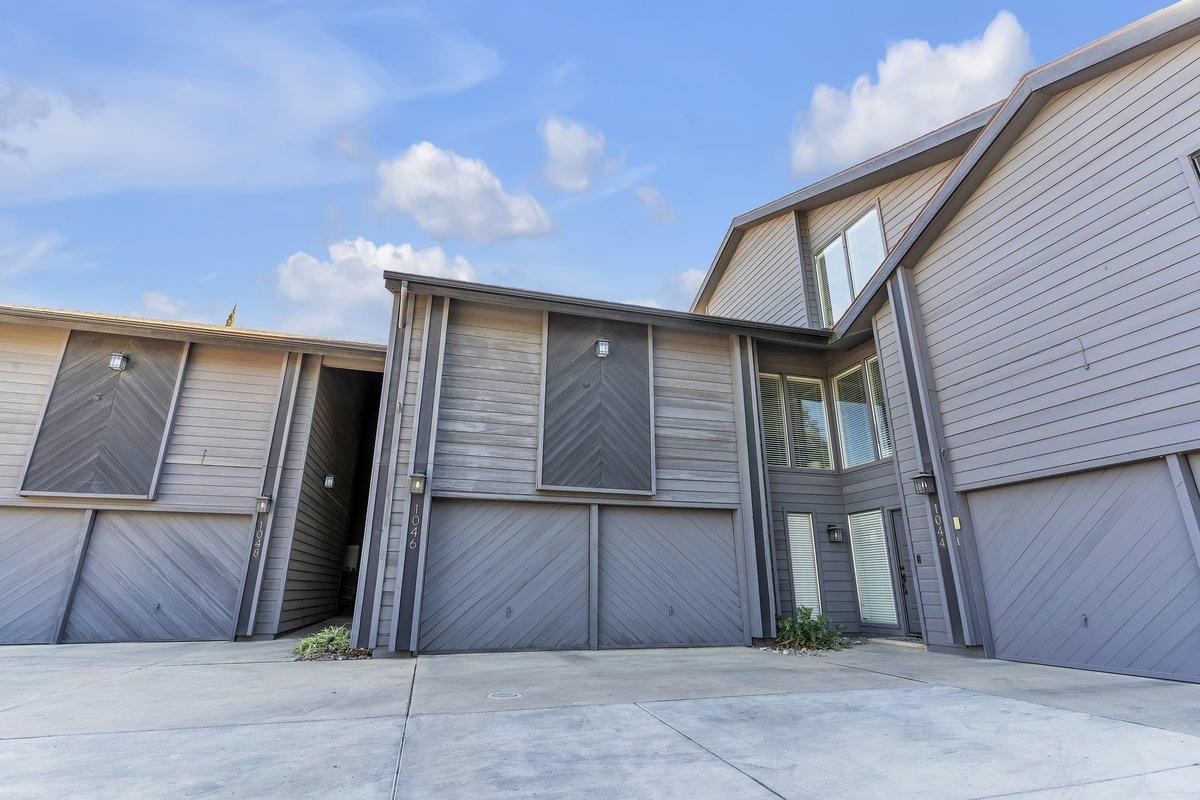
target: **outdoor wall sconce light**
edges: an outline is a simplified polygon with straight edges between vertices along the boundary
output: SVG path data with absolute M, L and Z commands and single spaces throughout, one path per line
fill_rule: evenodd
M 840 543 L 844 541 L 844 532 L 840 525 L 834 524 L 829 524 L 827 527 L 827 537 L 829 542 L 834 543 Z
M 609 356 L 611 344 L 609 340 L 603 339 L 598 339 L 595 344 L 595 354 L 597 358 L 605 358 Z
M 912 477 L 913 490 L 916 494 L 927 495 L 931 495 L 936 493 L 936 484 L 935 477 L 929 473 L 922 472 Z
M 423 474 L 415 474 L 410 477 L 410 494 L 415 495 L 420 495 L 425 492 L 426 484 L 426 476 Z
M 257 499 L 255 508 L 257 513 L 262 514 L 267 513 L 271 510 L 272 500 L 269 496 L 262 496 Z
M 327 474 L 324 478 L 324 489 L 330 490 L 334 488 L 335 482 L 335 476 L 331 474 Z
M 128 355 L 123 353 L 115 352 L 109 354 L 108 361 L 109 368 L 114 371 L 126 371 L 128 364 Z

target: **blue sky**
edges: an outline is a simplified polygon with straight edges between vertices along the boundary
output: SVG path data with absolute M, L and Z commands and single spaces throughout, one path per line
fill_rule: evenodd
M 404 269 L 599 298 L 683 306 L 732 216 L 1000 97 L 1019 74 L 1157 9 L 1143 2 L 877 3 L 466 3 L 269 2 L 241 4 L 8 2 L 0 19 L 0 301 L 220 322 L 237 302 L 240 325 L 381 340 L 387 300 L 378 277 L 383 268 Z

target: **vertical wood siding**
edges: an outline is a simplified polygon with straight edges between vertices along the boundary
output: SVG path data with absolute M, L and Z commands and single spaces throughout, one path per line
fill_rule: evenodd
M 1158 460 L 973 492 L 968 495 L 976 535 L 997 657 L 1200 681 L 1200 650 L 1197 646 L 1200 614 L 1200 567 L 1184 523 L 1166 463 Z
M 375 646 L 387 648 L 389 642 L 400 553 L 405 541 L 404 531 L 406 527 L 404 509 L 408 496 L 410 458 L 415 418 L 417 409 L 421 359 L 423 354 L 425 334 L 425 314 L 429 306 L 429 297 L 417 296 L 412 298 L 413 308 L 412 326 L 409 333 L 408 362 L 405 384 L 400 392 L 402 411 L 398 417 L 399 431 L 395 471 L 393 475 L 393 495 L 380 601 L 379 624 Z
M 278 395 L 280 375 L 285 353 L 209 345 L 197 345 L 191 348 L 162 472 L 157 499 L 160 503 L 201 508 L 221 507 L 251 512 L 259 491 Z
M 280 610 L 296 518 L 306 450 L 321 366 L 318 357 L 304 357 L 301 368 L 275 508 L 272 536 L 268 546 L 255 625 L 255 634 L 273 635 L 280 632 L 279 624 Z
M 279 625 L 280 632 L 292 630 L 329 619 L 336 613 L 347 537 L 364 396 L 364 385 L 356 373 L 337 369 L 322 369 L 316 393 L 299 493 Z M 334 488 L 326 489 L 323 483 L 326 475 L 334 475 Z
M 15 498 L 21 473 L 34 439 L 38 421 L 54 380 L 56 365 L 69 331 L 61 329 L 37 326 L 0 323 L 0 496 L 7 500 Z
M 706 312 L 713 315 L 786 325 L 807 326 L 808 322 L 805 287 L 803 282 L 796 222 L 793 213 L 787 213 L 747 230 L 734 252 L 726 269 L 707 305 Z
M 1200 216 L 1177 157 L 1200 149 L 1200 42 L 1191 40 L 1063 93 L 1046 106 L 920 260 L 914 272 L 952 466 L 960 489 L 985 486 L 1061 471 L 1129 460 L 1200 444 L 1200 361 L 1194 354 L 1200 320 Z
M 654 333 L 654 405 L 657 499 L 665 501 L 736 504 L 741 497 L 735 425 L 733 364 L 728 336 L 713 334 L 702 334 L 655 328 Z
M 920 601 L 925 615 L 925 640 L 935 643 L 946 643 L 951 641 L 941 598 L 932 528 L 929 521 L 928 505 L 924 497 L 913 493 L 910 478 L 922 471 L 909 405 L 908 391 L 894 316 L 890 305 L 884 305 L 874 319 L 878 338 L 876 344 L 878 350 L 892 432 L 894 457 L 897 461 L 902 497 L 912 548 L 912 559 Z
M 878 202 L 880 206 L 886 242 L 889 249 L 896 244 L 956 164 L 958 159 L 951 159 L 834 203 L 808 211 L 806 219 L 809 243 L 814 250 L 806 255 L 810 258 Z
M 82 511 L 0 508 L 0 644 L 45 643 L 52 641 L 57 631 L 61 606 L 72 578 L 83 516 Z

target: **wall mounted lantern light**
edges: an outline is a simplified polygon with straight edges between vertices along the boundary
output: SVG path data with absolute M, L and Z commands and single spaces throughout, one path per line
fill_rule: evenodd
M 410 477 L 410 487 L 409 485 L 410 494 L 415 495 L 420 495 L 425 492 L 426 484 L 426 476 L 422 474 L 415 474 Z
M 269 496 L 262 496 L 258 498 L 257 497 L 255 509 L 257 513 L 262 514 L 267 513 L 271 510 L 272 500 Z
M 324 478 L 324 489 L 330 490 L 334 488 L 335 482 L 335 476 L 332 474 L 327 474 Z
M 598 339 L 595 344 L 595 354 L 597 358 L 607 358 L 610 352 L 611 344 L 609 340 L 603 339 Z
M 923 472 L 913 476 L 912 481 L 913 489 L 916 494 L 927 495 L 931 495 L 936 493 L 936 484 L 935 477 L 929 473 Z
M 844 541 L 844 532 L 841 526 L 837 524 L 829 524 L 827 527 L 827 537 L 829 542 L 834 543 L 840 543 Z
M 108 361 L 108 365 L 111 370 L 118 371 L 126 371 L 128 364 L 128 355 L 123 353 L 115 352 L 109 354 Z

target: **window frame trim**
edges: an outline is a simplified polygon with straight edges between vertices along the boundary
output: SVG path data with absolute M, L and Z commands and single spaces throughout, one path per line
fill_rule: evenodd
M 885 262 L 890 252 L 890 248 L 883 217 L 881 197 L 877 196 L 872 202 L 868 210 L 857 216 L 821 245 L 811 249 L 812 271 L 817 281 L 818 317 L 823 328 L 833 329 L 849 309 L 850 306 L 833 320 L 825 319 L 825 310 L 824 297 L 827 292 L 827 280 L 817 262 L 818 256 L 825 252 L 830 246 L 840 239 L 846 266 L 846 276 L 851 292 L 851 306 L 861 293 L 861 289 L 856 288 L 852 270 L 850 253 L 845 233 L 869 214 L 874 213 L 878 223 L 881 240 L 883 244 Z M 1200 151 L 1194 156 L 1188 158 L 1200 158 Z
M 845 430 L 840 407 L 841 402 L 838 387 L 838 381 L 855 370 L 861 370 L 863 374 L 864 389 L 868 386 L 865 366 L 865 358 L 833 376 L 831 382 L 833 387 L 835 412 L 840 433 Z M 877 437 L 875 430 L 876 425 L 873 412 L 870 407 L 869 388 L 867 392 L 868 417 L 871 430 L 871 438 L 874 458 L 851 466 L 843 466 L 843 470 L 851 470 L 873 465 L 887 460 L 880 455 Z M 843 465 L 846 465 L 848 459 L 845 450 L 845 435 L 840 435 L 839 440 Z
M 829 392 L 826 386 L 826 379 L 809 376 L 781 373 L 785 392 L 784 397 L 784 408 L 785 416 L 788 420 L 789 437 L 788 442 L 790 469 L 797 472 L 801 472 L 821 474 L 836 474 L 841 472 L 840 462 L 836 458 L 832 438 L 834 434 L 829 412 Z M 825 426 L 826 439 L 825 444 L 830 466 L 826 468 L 818 468 L 803 466 L 796 466 L 795 454 L 790 436 L 791 427 L 791 405 L 788 401 L 789 394 L 787 391 L 788 381 L 793 379 L 802 382 L 809 382 L 817 385 L 821 391 L 821 403 Z
M 794 460 L 792 451 L 790 434 L 791 430 L 786 391 L 786 373 L 769 371 L 759 369 L 758 374 L 758 380 L 757 395 L 760 426 L 763 426 L 763 461 L 768 469 L 785 470 L 790 470 L 794 468 Z M 780 393 L 780 406 L 787 462 L 785 466 L 772 465 L 767 461 L 766 450 L 764 415 L 764 405 L 762 401 L 762 377 L 771 377 L 779 379 Z
M 795 514 L 809 517 L 812 533 L 813 561 L 816 578 L 816 584 L 820 608 L 814 609 L 814 613 L 824 613 L 827 605 L 825 589 L 822 578 L 820 549 L 818 542 L 817 525 L 817 514 L 811 510 L 788 504 L 782 506 L 784 534 L 787 541 L 788 571 L 792 584 L 793 615 L 798 611 L 799 607 L 796 596 L 795 573 L 792 555 L 791 539 L 789 523 L 789 516 Z
M 895 450 L 894 442 L 889 442 L 889 452 L 884 454 L 883 449 L 882 434 L 874 403 L 871 372 L 868 366 L 873 360 L 876 364 L 880 379 L 879 387 L 883 400 L 883 412 L 887 415 L 887 399 L 886 388 L 883 384 L 882 364 L 877 353 L 864 359 L 862 365 L 867 387 L 868 402 L 871 409 L 872 426 L 874 431 L 877 459 L 879 461 L 887 460 L 893 458 Z M 889 439 L 892 430 L 890 416 L 888 418 Z

